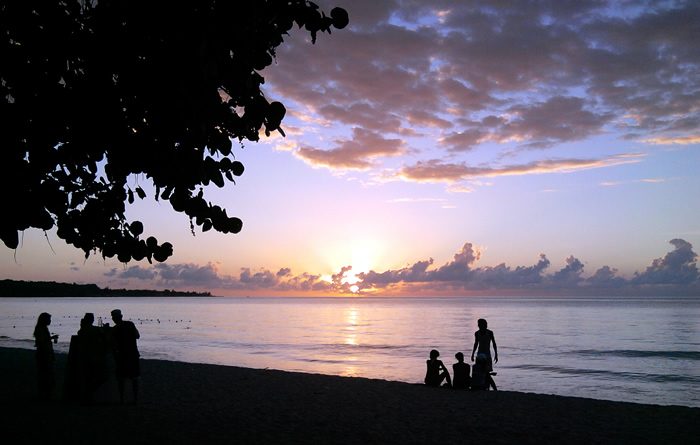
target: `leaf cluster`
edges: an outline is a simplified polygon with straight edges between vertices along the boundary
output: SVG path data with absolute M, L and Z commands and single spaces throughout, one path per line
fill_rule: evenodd
M 261 90 L 265 78 L 259 72 L 274 62 L 275 50 L 295 24 L 309 32 L 314 43 L 318 33 L 347 26 L 347 12 L 336 7 L 328 17 L 311 2 L 300 0 L 261 0 L 239 1 L 185 0 L 174 2 L 162 0 L 7 0 L 0 5 L 0 27 L 4 39 L 0 44 L 0 145 L 1 166 L 0 185 L 4 195 L 0 237 L 8 248 L 17 248 L 21 231 L 31 227 L 48 230 L 57 225 L 57 236 L 89 255 L 99 250 L 104 258 L 116 256 L 123 262 L 145 259 L 163 261 L 172 255 L 172 245 L 144 235 L 143 223 L 125 219 L 126 205 L 147 196 L 140 186 L 131 187 L 128 180 L 145 177 L 154 184 L 155 199 L 169 202 L 175 211 L 183 212 L 204 231 L 212 229 L 225 233 L 238 233 L 243 222 L 205 199 L 203 187 L 212 184 L 221 187 L 243 173 L 244 166 L 234 158 L 233 141 L 258 141 L 260 132 L 280 131 L 286 109 L 280 102 L 268 102 Z

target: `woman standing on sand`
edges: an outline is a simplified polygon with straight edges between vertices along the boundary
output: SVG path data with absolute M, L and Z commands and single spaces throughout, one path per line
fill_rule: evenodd
M 48 327 L 51 323 L 51 315 L 44 312 L 39 315 L 33 335 L 35 339 L 36 353 L 37 377 L 39 396 L 40 400 L 50 400 L 51 393 L 55 385 L 54 366 L 55 359 L 52 341 L 57 341 L 58 335 L 51 336 Z

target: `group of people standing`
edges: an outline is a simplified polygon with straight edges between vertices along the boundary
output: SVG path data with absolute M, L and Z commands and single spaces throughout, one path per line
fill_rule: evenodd
M 94 325 L 95 318 L 93 313 L 86 313 L 80 323 L 80 328 L 77 335 L 73 337 L 69 354 L 69 367 L 71 356 L 76 359 L 70 373 L 78 377 L 81 397 L 83 401 L 92 402 L 93 393 L 108 380 L 107 355 L 113 355 L 116 367 L 115 372 L 117 380 L 120 400 L 124 404 L 125 379 L 132 380 L 133 402 L 138 400 L 140 369 L 137 341 L 141 336 L 133 322 L 123 320 L 122 310 L 116 309 L 110 312 L 115 326 L 110 328 L 109 323 Z M 48 327 L 51 323 L 51 315 L 43 312 L 39 317 L 34 331 L 39 399 L 50 400 L 55 384 L 54 365 L 55 359 L 53 344 L 57 342 L 59 336 L 50 334 Z
M 438 357 L 440 356 L 439 351 L 434 349 L 430 353 L 430 358 L 427 362 L 427 370 L 425 380 L 425 384 L 430 386 L 439 387 L 445 382 L 445 387 L 458 389 L 486 390 L 491 389 L 498 390 L 492 376 L 496 374 L 493 370 L 493 363 L 498 361 L 497 346 L 493 332 L 489 330 L 486 319 L 479 319 L 477 323 L 479 328 L 475 333 L 475 340 L 470 360 L 475 363 L 470 372 L 470 365 L 464 362 L 464 355 L 461 351 L 454 354 L 457 361 L 453 366 L 453 378 L 450 377 L 449 371 Z M 494 355 L 492 361 L 491 354 L 491 345 L 493 345 Z

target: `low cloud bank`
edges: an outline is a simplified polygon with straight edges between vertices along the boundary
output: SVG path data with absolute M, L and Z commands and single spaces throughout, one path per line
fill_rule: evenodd
M 436 268 L 432 258 L 419 261 L 400 269 L 353 274 L 350 264 L 329 277 L 305 272 L 295 275 L 290 268 L 282 268 L 277 271 L 262 269 L 255 271 L 244 267 L 237 276 L 221 273 L 219 263 L 209 263 L 205 265 L 160 263 L 147 268 L 136 265 L 122 271 L 114 269 L 104 275 L 119 281 L 126 280 L 148 281 L 155 285 L 184 289 L 191 288 L 228 291 L 235 295 L 243 293 L 341 295 L 505 295 L 663 295 L 700 296 L 700 276 L 697 265 L 697 256 L 691 243 L 681 239 L 673 239 L 668 242 L 675 248 L 662 258 L 654 259 L 644 271 L 635 273 L 630 279 L 619 276 L 617 269 L 606 265 L 598 269 L 589 278 L 584 278 L 584 263 L 573 256 L 566 257 L 566 265 L 560 270 L 546 273 L 551 263 L 545 254 L 540 254 L 537 262 L 530 266 L 510 267 L 503 263 L 493 266 L 476 267 L 482 253 L 471 243 L 465 243 L 450 262 Z

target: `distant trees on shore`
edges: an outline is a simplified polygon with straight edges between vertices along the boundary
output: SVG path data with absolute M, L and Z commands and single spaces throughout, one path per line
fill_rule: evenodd
M 0 297 L 134 297 L 157 296 L 172 296 L 197 297 L 212 296 L 210 292 L 177 291 L 168 289 L 160 290 L 132 289 L 119 289 L 101 288 L 94 284 L 85 284 L 50 282 L 43 282 L 21 281 L 5 279 L 7 280 L 0 280 Z

